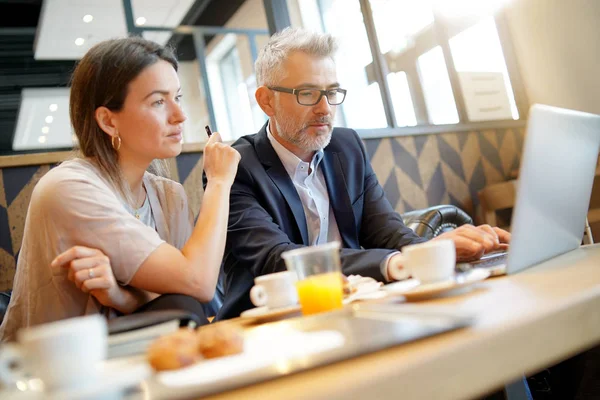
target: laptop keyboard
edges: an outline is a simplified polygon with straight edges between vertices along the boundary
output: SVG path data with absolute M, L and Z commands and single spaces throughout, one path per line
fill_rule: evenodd
M 495 252 L 484 255 L 481 259 L 468 263 L 458 263 L 456 266 L 456 270 L 463 272 L 469 271 L 474 268 L 484 268 L 490 270 L 492 276 L 502 275 L 506 273 L 506 265 L 508 254 L 506 251 L 501 251 L 499 252 Z
M 490 267 L 495 266 L 501 264 L 505 264 L 507 260 L 508 254 L 507 252 L 500 252 L 498 253 L 491 253 L 485 256 L 481 259 L 470 263 L 475 267 Z

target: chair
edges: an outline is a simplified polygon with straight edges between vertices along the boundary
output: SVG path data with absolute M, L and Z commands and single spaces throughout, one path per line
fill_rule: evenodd
M 465 224 L 472 224 L 473 220 L 468 214 L 456 206 L 450 205 L 441 205 L 419 210 L 408 212 L 402 215 L 403 220 L 406 226 L 410 228 L 418 235 L 427 239 L 431 239 L 443 233 L 451 230 Z
M 478 192 L 478 196 L 481 206 L 484 223 L 494 226 L 498 226 L 497 212 L 501 210 L 511 209 L 515 206 L 516 192 L 516 180 L 509 180 L 511 181 L 497 183 L 486 186 Z M 504 229 L 510 230 L 510 226 L 499 226 Z

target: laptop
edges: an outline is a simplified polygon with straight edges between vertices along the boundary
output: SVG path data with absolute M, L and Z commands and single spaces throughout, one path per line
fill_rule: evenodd
M 457 269 L 463 271 L 473 268 L 488 268 L 492 275 L 512 274 L 579 247 L 584 233 L 585 224 L 600 147 L 600 115 L 593 114 L 536 104 L 531 107 L 525 139 L 517 188 L 516 200 L 511 223 L 512 238 L 509 252 L 496 252 L 485 255 L 481 260 L 469 263 L 457 264 Z

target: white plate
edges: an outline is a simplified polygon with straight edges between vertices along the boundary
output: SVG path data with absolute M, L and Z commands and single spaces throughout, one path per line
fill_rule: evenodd
M 405 280 L 394 282 L 386 285 L 382 287 L 382 289 L 392 294 L 402 294 L 415 288 L 421 284 L 417 279 L 410 278 Z
M 255 328 L 246 333 L 243 353 L 234 355 L 203 360 L 193 365 L 177 370 L 160 372 L 155 375 L 156 381 L 168 389 L 187 386 L 220 385 L 225 381 L 238 379 L 243 376 L 256 370 L 272 366 L 278 369 L 280 374 L 284 374 L 288 364 L 293 365 L 297 363 L 301 364 L 312 355 L 332 350 L 344 346 L 346 339 L 341 332 L 334 330 L 326 330 L 303 332 L 287 326 L 271 327 L 264 326 Z
M 425 284 L 422 284 L 413 289 L 402 294 L 408 301 L 421 300 L 437 296 L 442 294 L 446 294 L 452 291 L 469 286 L 473 284 L 484 280 L 490 276 L 490 271 L 482 269 L 476 269 L 463 273 L 457 274 L 452 278 L 444 281 Z
M 400 294 L 405 297 L 408 301 L 421 300 L 437 296 L 443 294 L 447 294 L 451 291 L 466 287 L 473 284 L 484 280 L 490 276 L 490 271 L 483 269 L 474 269 L 464 273 L 455 274 L 452 278 L 438 282 L 422 284 L 416 279 L 411 279 L 404 281 L 398 282 L 385 286 L 384 289 L 395 294 Z
M 253 308 L 245 311 L 240 314 L 240 317 L 246 319 L 252 319 L 256 321 L 266 321 L 279 319 L 283 317 L 291 316 L 300 315 L 301 307 L 297 304 L 291 306 L 273 309 L 269 309 L 267 306 Z

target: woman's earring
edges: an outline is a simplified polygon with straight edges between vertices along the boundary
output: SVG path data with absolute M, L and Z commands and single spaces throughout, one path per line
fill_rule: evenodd
M 111 143 L 113 148 L 117 151 L 120 149 L 121 145 L 121 139 L 119 135 L 117 134 L 111 138 Z M 118 140 L 117 144 L 115 144 L 115 139 L 119 139 Z

